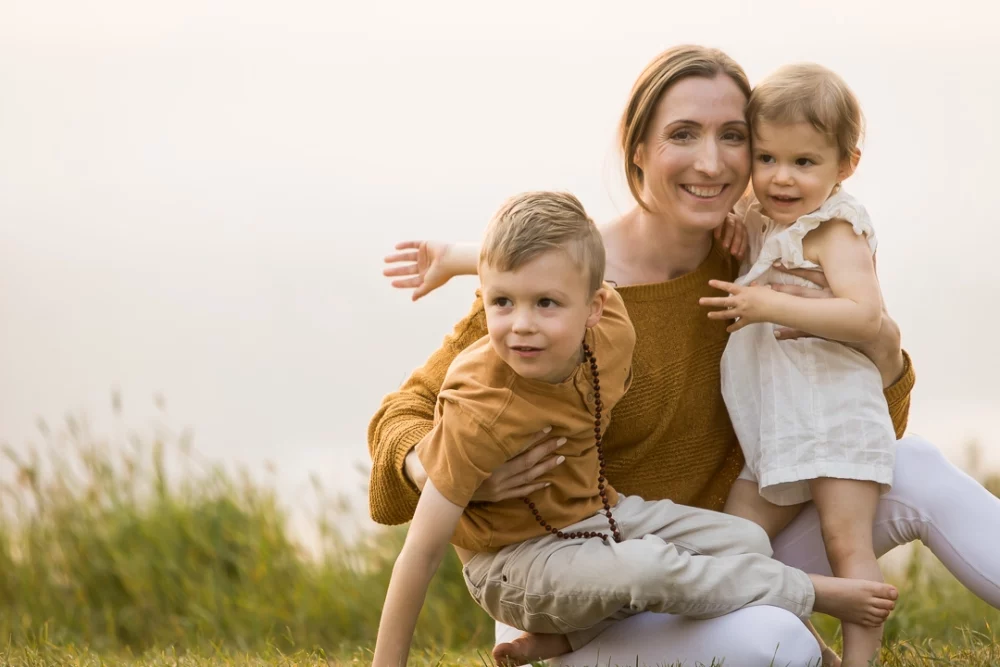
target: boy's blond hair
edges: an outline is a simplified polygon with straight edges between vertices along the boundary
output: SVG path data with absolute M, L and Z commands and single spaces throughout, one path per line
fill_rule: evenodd
M 588 277 L 591 294 L 600 288 L 603 282 L 605 267 L 605 251 L 599 231 L 577 198 L 570 193 L 539 191 L 519 194 L 507 199 L 490 221 L 481 250 L 479 263 L 501 271 L 513 271 L 545 252 L 556 249 L 566 250 Z
M 857 98 L 839 75 L 817 64 L 802 63 L 784 66 L 760 82 L 752 91 L 747 108 L 747 116 L 752 130 L 762 121 L 780 124 L 808 122 L 819 132 L 827 136 L 837 146 L 840 159 L 856 159 L 860 154 L 859 146 L 864 133 L 864 119 Z

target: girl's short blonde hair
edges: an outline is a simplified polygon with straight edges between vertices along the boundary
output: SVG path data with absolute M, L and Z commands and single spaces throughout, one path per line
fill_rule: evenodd
M 823 66 L 811 62 L 784 66 L 760 82 L 752 91 L 747 109 L 747 115 L 752 131 L 761 121 L 778 124 L 808 122 L 819 132 L 825 135 L 837 146 L 840 159 L 856 159 L 860 154 L 860 146 L 864 132 L 864 119 L 857 98 L 841 77 Z
M 586 273 L 592 293 L 602 286 L 605 269 L 605 250 L 599 231 L 576 197 L 569 193 L 540 191 L 519 194 L 507 199 L 490 221 L 481 249 L 479 263 L 500 271 L 513 271 L 545 252 L 558 249 L 566 250 Z

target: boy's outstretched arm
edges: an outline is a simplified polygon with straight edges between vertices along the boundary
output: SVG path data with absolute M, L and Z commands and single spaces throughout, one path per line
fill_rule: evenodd
M 447 500 L 428 478 L 423 489 L 402 550 L 395 563 L 380 621 L 373 663 L 376 667 L 400 667 L 406 664 L 416 623 L 425 599 L 428 587 L 444 556 L 464 508 Z

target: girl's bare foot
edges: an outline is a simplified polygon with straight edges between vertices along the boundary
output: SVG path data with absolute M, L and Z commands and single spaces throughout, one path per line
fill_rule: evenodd
M 514 667 L 537 661 L 544 660 L 568 653 L 572 650 L 566 635 L 525 633 L 513 641 L 495 646 L 492 652 L 493 658 L 497 665 L 501 667 Z
M 894 586 L 876 581 L 809 575 L 815 590 L 814 610 L 838 618 L 842 621 L 872 627 L 876 627 L 883 624 L 894 607 L 899 593 Z

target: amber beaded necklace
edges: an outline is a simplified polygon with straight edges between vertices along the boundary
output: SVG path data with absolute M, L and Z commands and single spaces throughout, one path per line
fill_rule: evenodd
M 608 520 L 614 542 L 621 542 L 622 540 L 618 525 L 613 517 L 607 497 L 605 485 L 605 464 L 602 445 L 602 432 L 601 425 L 602 405 L 600 394 L 599 375 L 596 358 L 585 341 L 582 348 L 585 359 L 589 361 L 593 379 L 595 410 L 595 419 L 594 434 L 599 463 L 598 490 L 603 503 L 604 512 Z M 535 503 L 524 496 L 523 500 L 527 505 L 540 525 L 548 532 L 553 534 L 562 539 L 570 539 L 599 537 L 606 542 L 608 538 L 607 534 L 594 531 L 576 531 L 567 533 L 555 528 L 543 519 L 536 508 Z

